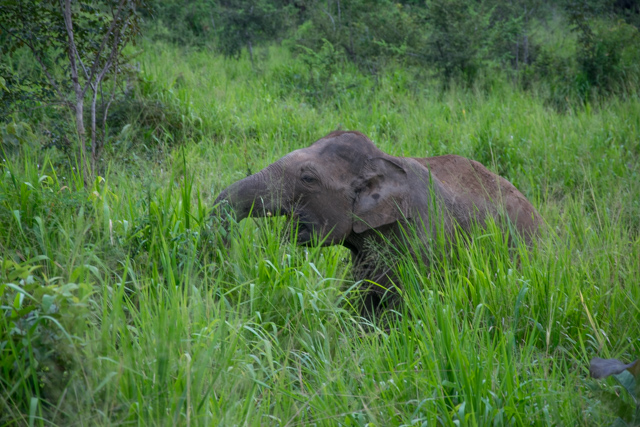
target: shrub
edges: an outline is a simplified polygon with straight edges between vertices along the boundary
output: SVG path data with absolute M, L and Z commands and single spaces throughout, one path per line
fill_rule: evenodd
M 179 145 L 190 139 L 199 139 L 202 135 L 202 120 L 195 112 L 189 103 L 181 99 L 177 93 L 178 88 L 161 86 L 156 80 L 142 76 L 138 81 L 136 89 L 121 95 L 114 102 L 109 111 L 108 121 L 111 132 L 113 154 L 123 153 L 122 147 L 138 149 L 143 148 L 150 154 L 162 154 L 165 146 L 170 147 Z
M 153 1 L 153 19 L 149 26 L 151 37 L 155 39 L 167 41 L 185 46 L 202 46 L 209 42 L 213 41 L 215 24 L 214 16 L 215 4 L 214 0 L 198 0 L 189 2 L 175 1 Z
M 28 123 L 21 121 L 12 121 L 12 122 L 5 124 L 0 123 L 0 151 L 4 152 L 5 154 L 18 152 L 23 145 L 34 145 L 36 137 Z
M 32 406 L 34 396 L 38 396 L 53 407 L 70 380 L 77 338 L 73 335 L 81 329 L 89 313 L 87 302 L 92 293 L 92 286 L 82 283 L 65 283 L 60 277 L 48 278 L 41 273 L 41 263 L 47 257 L 37 257 L 20 263 L 3 256 L 0 260 L 0 368 L 1 374 L 0 388 L 6 402 L 15 402 L 3 416 L 15 416 L 11 410 L 18 410 L 24 413 L 32 413 L 33 408 L 24 407 L 29 401 Z M 82 266 L 73 273 L 72 281 L 80 278 Z
M 420 59 L 419 48 L 422 42 L 423 33 L 419 26 L 421 20 L 418 8 L 408 6 L 386 0 L 378 0 L 373 3 L 361 0 L 346 2 L 332 2 L 326 5 L 319 2 L 312 3 L 309 20 L 298 28 L 297 32 L 289 41 L 289 45 L 295 53 L 319 52 L 328 45 L 354 63 L 361 69 L 374 74 L 378 73 L 388 60 L 395 57 L 411 62 Z
M 605 94 L 622 94 L 629 93 L 638 87 L 640 75 L 640 34 L 636 28 L 619 20 L 613 26 L 609 23 L 596 22 L 589 31 L 580 29 L 579 46 L 577 54 L 577 60 L 579 68 L 576 78 L 576 83 L 584 87 L 586 98 L 591 90 L 599 91 Z

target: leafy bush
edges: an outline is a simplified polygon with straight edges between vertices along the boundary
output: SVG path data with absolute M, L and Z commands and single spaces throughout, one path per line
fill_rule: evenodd
M 252 64 L 254 60 L 253 51 L 253 46 L 273 40 L 286 31 L 291 11 L 287 0 L 225 0 L 220 2 L 216 11 L 219 24 L 216 29 L 218 43 L 216 48 L 226 56 L 238 57 L 245 46 L 249 53 Z
M 216 3 L 212 0 L 198 0 L 189 2 L 175 1 L 153 1 L 153 20 L 149 22 L 150 32 L 151 37 L 157 40 L 163 40 L 182 45 L 193 46 L 201 46 L 213 40 L 215 24 L 214 14 Z
M 290 30 L 295 30 L 284 42 L 290 50 L 301 57 L 308 69 L 309 78 L 298 78 L 295 84 L 302 87 L 314 98 L 330 95 L 333 83 L 348 62 L 356 65 L 362 72 L 376 76 L 387 66 L 410 66 L 423 80 L 425 75 L 437 78 L 445 89 L 452 82 L 469 87 L 479 79 L 484 83 L 488 76 L 504 73 L 512 77 L 513 82 L 529 89 L 545 86 L 551 104 L 558 108 L 619 94 L 632 94 L 640 83 L 638 29 L 632 24 L 638 15 L 636 6 L 624 1 L 595 0 L 587 2 L 565 1 L 555 4 L 538 0 L 516 0 L 508 2 L 489 0 L 470 2 L 462 0 L 394 1 L 388 0 L 336 2 L 275 0 L 248 1 L 244 0 L 228 0 L 214 4 L 209 0 L 199 0 L 185 5 L 173 2 L 156 4 L 156 24 L 171 25 L 164 38 L 181 44 L 200 46 L 211 41 L 211 46 L 226 56 L 238 58 L 245 47 L 254 63 L 254 46 L 280 40 Z M 568 52 L 552 48 L 545 39 L 551 25 L 556 25 L 562 30 L 554 36 L 568 40 Z
M 165 146 L 169 147 L 181 144 L 190 139 L 199 139 L 202 134 L 202 121 L 192 108 L 189 103 L 179 98 L 176 87 L 163 87 L 152 79 L 143 77 L 139 80 L 135 90 L 124 94 L 115 101 L 110 109 L 108 120 L 114 150 L 121 152 L 123 147 L 132 148 L 145 148 L 148 153 L 160 154 Z
M 477 9 L 475 5 L 467 1 L 433 0 L 428 3 L 426 15 L 431 31 L 428 41 L 426 56 L 428 60 L 442 76 L 444 84 L 448 84 L 451 79 L 460 79 L 468 84 L 472 83 L 475 79 L 481 66 L 481 51 L 485 42 L 489 23 L 487 14 Z M 471 38 L 470 34 L 475 34 Z
M 633 92 L 640 82 L 640 33 L 637 28 L 622 22 L 612 23 L 596 22 L 589 31 L 583 30 L 579 38 L 579 49 L 577 53 L 577 59 L 579 70 L 576 76 L 576 84 L 583 89 L 585 98 L 593 91 L 597 91 L 607 94 L 615 93 L 622 94 Z
M 35 395 L 54 406 L 71 378 L 70 372 L 73 368 L 76 340 L 75 334 L 81 330 L 89 315 L 87 303 L 92 294 L 92 287 L 84 283 L 66 283 L 60 277 L 48 278 L 42 272 L 41 262 L 46 261 L 46 257 L 39 256 L 23 262 L 17 262 L 5 257 L 0 258 L 0 369 L 1 374 L 0 387 L 6 402 L 14 402 L 15 408 L 4 413 L 6 417 L 14 416 L 13 411 L 17 409 L 35 415 L 32 408 L 24 407 L 29 401 L 32 406 Z M 79 267 L 71 277 L 72 281 L 79 279 L 85 267 Z
M 86 186 L 94 178 L 105 142 L 97 128 L 96 107 L 98 101 L 102 104 L 105 114 L 118 87 L 115 80 L 127 68 L 122 66 L 128 59 L 123 53 L 126 46 L 141 34 L 141 15 L 138 11 L 147 7 L 146 0 L 130 0 L 121 2 L 117 5 L 87 0 L 67 2 L 3 2 L 0 8 L 3 18 L 0 27 L 2 31 L 2 53 L 12 59 L 18 49 L 28 47 L 33 61 L 37 61 L 40 79 L 31 83 L 38 89 L 31 93 L 50 92 L 55 93 L 54 101 L 68 110 L 75 118 L 76 132 L 79 148 L 77 156 Z M 91 119 L 85 119 L 85 109 L 89 109 Z M 90 148 L 84 142 L 90 140 Z M 17 92 L 24 92 L 18 87 Z
M 295 35 L 289 42 L 295 53 L 307 54 L 310 50 L 319 53 L 328 43 L 361 69 L 375 75 L 387 64 L 394 61 L 426 68 L 436 73 L 447 86 L 451 80 L 461 81 L 468 85 L 474 81 L 481 71 L 501 66 L 517 68 L 532 61 L 534 57 L 535 47 L 527 36 L 528 13 L 526 5 L 505 5 L 501 2 L 482 2 L 476 3 L 459 0 L 430 0 L 423 5 L 378 0 L 373 8 L 369 2 L 359 1 L 342 4 L 338 2 L 326 4 L 314 1 L 309 20 L 299 27 Z
M 10 119 L 14 113 L 41 106 L 42 104 L 53 103 L 56 98 L 56 93 L 42 81 L 43 77 L 38 65 L 30 56 L 26 48 L 2 51 L 4 61 L 0 65 L 0 120 L 5 121 Z M 0 35 L 0 43 L 3 47 L 11 45 L 11 39 L 6 36 Z
M 289 77 L 289 82 L 297 90 L 313 98 L 318 99 L 335 95 L 336 83 L 334 78 L 344 66 L 344 56 L 343 52 L 336 50 L 332 43 L 325 39 L 321 48 L 317 52 L 311 49 L 300 45 L 301 52 L 299 58 L 306 68 L 303 73 L 293 75 L 293 81 Z M 342 83 L 345 79 L 340 79 Z
M 295 34 L 288 42 L 291 49 L 297 53 L 319 52 L 329 44 L 338 52 L 363 70 L 375 74 L 380 71 L 390 58 L 396 57 L 410 62 L 420 57 L 419 48 L 423 40 L 423 34 L 419 26 L 421 18 L 417 8 L 386 0 L 378 0 L 373 2 L 358 0 L 346 2 L 331 2 L 326 5 L 320 2 L 311 3 L 310 19 L 300 26 Z
M 565 34 L 566 44 L 561 48 L 541 44 L 536 60 L 528 70 L 526 78 L 532 78 L 547 87 L 549 92 L 547 96 L 549 104 L 562 111 L 575 105 L 595 104 L 614 95 L 626 96 L 636 93 L 640 85 L 640 33 L 637 28 L 607 14 L 605 6 L 598 7 L 580 3 L 570 2 L 566 12 L 566 19 L 572 34 Z
M 204 0 L 186 2 L 174 1 L 156 1 L 154 5 L 154 19 L 150 26 L 152 38 L 188 46 L 200 47 L 210 45 L 226 56 L 238 58 L 244 48 L 247 48 L 253 63 L 253 47 L 275 40 L 290 28 L 293 15 L 292 2 L 287 0 L 226 0 L 222 1 Z
M 0 151 L 7 153 L 13 153 L 18 152 L 23 145 L 35 145 L 36 141 L 36 137 L 28 123 L 20 121 L 19 122 L 13 121 L 12 122 L 5 124 L 0 123 Z

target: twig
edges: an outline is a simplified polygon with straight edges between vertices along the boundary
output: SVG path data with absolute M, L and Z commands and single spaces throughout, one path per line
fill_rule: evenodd
M 332 23 L 333 27 L 333 31 L 335 34 L 336 30 L 336 25 L 334 19 L 330 13 L 328 11 L 323 8 L 320 9 L 330 18 L 330 19 Z
M 97 71 L 99 63 L 100 63 L 99 59 L 102 52 L 105 46 L 117 23 L 121 19 L 120 15 L 124 7 L 126 0 L 121 0 L 118 6 L 118 9 L 115 16 L 114 16 L 111 24 L 102 41 L 100 46 L 96 52 L 96 57 L 94 63 L 92 67 L 90 76 L 88 80 L 91 82 L 94 76 Z M 85 87 L 85 93 L 87 88 Z M 117 46 L 117 43 L 114 44 Z

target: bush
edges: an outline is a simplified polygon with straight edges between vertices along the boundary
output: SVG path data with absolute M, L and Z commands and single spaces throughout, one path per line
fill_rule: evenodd
M 273 40 L 288 30 L 291 13 L 291 8 L 286 0 L 225 0 L 220 2 L 216 10 L 218 22 L 216 29 L 218 50 L 226 56 L 239 57 L 242 49 L 247 48 L 252 64 L 254 60 L 253 46 Z
M 309 20 L 299 27 L 294 37 L 288 42 L 295 53 L 307 56 L 311 50 L 318 54 L 329 45 L 363 71 L 376 74 L 389 63 L 399 63 L 424 69 L 440 78 L 445 87 L 452 81 L 462 82 L 467 86 L 471 85 L 479 75 L 500 67 L 518 69 L 534 60 L 537 49 L 528 36 L 529 17 L 535 15 L 526 8 L 533 2 L 527 1 L 506 5 L 501 2 L 468 2 L 460 0 L 431 0 L 422 5 L 378 0 L 373 8 L 369 2 L 357 1 L 344 4 L 337 2 L 326 5 L 319 2 L 314 3 Z
M 21 147 L 25 145 L 29 145 L 34 146 L 36 137 L 28 123 L 21 121 L 12 121 L 12 122 L 5 124 L 0 123 L 0 151 L 6 154 L 18 152 Z
M 174 87 L 163 87 L 157 82 L 149 78 L 141 77 L 135 90 L 125 93 L 118 98 L 110 108 L 108 120 L 114 150 L 121 153 L 123 147 L 134 148 L 145 147 L 147 151 L 160 154 L 165 146 L 170 147 L 179 145 L 190 139 L 199 139 L 202 135 L 202 120 L 195 112 L 189 103 L 180 99 L 176 92 L 178 89 Z
M 74 364 L 76 338 L 74 334 L 81 329 L 89 313 L 87 302 L 92 293 L 92 286 L 82 283 L 65 283 L 60 277 L 48 278 L 43 274 L 40 263 L 47 257 L 38 257 L 19 263 L 3 256 L 0 261 L 0 365 L 1 377 L 0 388 L 6 402 L 15 402 L 3 416 L 10 417 L 15 416 L 11 410 L 18 410 L 24 413 L 33 413 L 32 409 L 22 406 L 29 402 L 32 406 L 34 396 L 38 396 L 53 408 L 71 378 L 70 372 Z M 80 267 L 73 273 L 72 281 L 78 279 L 85 267 Z
M 318 52 L 329 45 L 363 70 L 374 74 L 378 73 L 391 58 L 398 58 L 404 61 L 413 62 L 420 59 L 419 51 L 424 35 L 420 28 L 421 16 L 418 8 L 408 6 L 386 0 L 378 0 L 373 3 L 361 0 L 346 2 L 332 2 L 326 5 L 319 2 L 312 3 L 309 20 L 299 28 L 288 44 L 295 53 L 307 54 L 311 51 Z
M 152 38 L 171 42 L 184 46 L 202 47 L 209 44 L 226 56 L 238 58 L 243 48 L 247 48 L 253 63 L 253 50 L 254 46 L 275 40 L 289 29 L 293 21 L 293 10 L 291 2 L 287 0 L 226 0 L 222 1 L 204 0 L 186 2 L 174 1 L 156 1 L 154 7 L 154 20 L 149 27 L 152 31 Z
M 638 86 L 640 75 L 640 34 L 637 28 L 618 20 L 615 24 L 600 22 L 596 22 L 589 31 L 583 30 L 581 35 L 577 57 L 579 71 L 576 77 L 576 83 L 585 88 L 585 97 L 593 90 L 608 94 L 623 94 L 633 92 Z
M 557 109 L 564 110 L 574 105 L 583 105 L 587 103 L 597 103 L 612 96 L 626 96 L 637 92 L 640 85 L 640 34 L 636 28 L 621 21 L 613 23 L 606 21 L 588 21 L 585 27 L 575 27 L 576 38 L 575 47 L 568 55 L 564 52 L 552 49 L 547 46 L 542 46 L 536 61 L 527 71 L 531 74 L 526 77 L 536 80 L 549 88 L 547 97 L 548 103 Z
M 153 5 L 153 19 L 150 23 L 151 37 L 157 40 L 167 41 L 185 46 L 202 46 L 214 40 L 215 28 L 214 10 L 216 6 L 214 0 L 198 0 L 189 2 L 175 1 L 155 1 Z
M 481 66 L 481 52 L 488 28 L 487 16 L 475 9 L 474 5 L 464 1 L 434 0 L 428 3 L 426 15 L 431 31 L 427 45 L 426 57 L 439 73 L 445 86 L 453 79 L 458 79 L 469 85 L 473 82 Z M 475 34 L 471 38 L 470 34 Z

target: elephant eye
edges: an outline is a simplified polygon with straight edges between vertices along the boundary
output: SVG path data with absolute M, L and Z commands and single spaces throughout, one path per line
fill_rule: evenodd
M 307 184 L 312 184 L 316 182 L 316 178 L 310 175 L 303 175 L 301 178 L 302 181 Z

